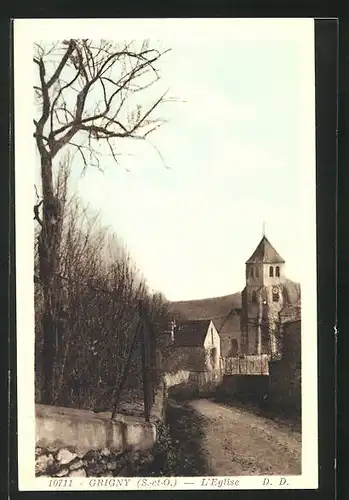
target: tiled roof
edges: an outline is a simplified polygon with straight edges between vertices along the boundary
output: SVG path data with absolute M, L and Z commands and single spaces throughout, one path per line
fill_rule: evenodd
M 241 293 L 237 293 L 231 295 L 206 299 L 188 301 L 172 302 L 170 305 L 170 309 L 173 314 L 178 317 L 177 321 L 178 325 L 185 325 L 182 329 L 182 333 L 178 334 L 175 343 L 183 345 L 198 345 L 202 345 L 205 337 L 203 331 L 204 329 L 206 334 L 211 319 L 221 338 L 223 351 L 230 350 L 232 337 L 240 339 L 240 321 L 241 299 Z M 197 328 L 200 329 L 202 325 L 201 333 L 197 333 Z M 227 349 L 224 348 L 227 341 Z
M 223 338 L 227 337 L 229 338 L 237 334 L 240 335 L 240 314 L 237 313 L 233 311 L 229 315 L 223 322 L 218 332 L 222 339 Z
M 180 321 L 175 329 L 174 338 L 174 345 L 181 346 L 198 346 L 202 347 L 207 334 L 208 328 L 211 320 L 194 320 L 192 321 Z
M 266 237 L 267 236 L 263 236 L 263 237 L 255 250 L 251 256 L 246 262 L 246 264 L 263 262 L 264 263 L 268 263 L 272 264 L 277 263 L 284 263 L 285 261 L 277 252 Z

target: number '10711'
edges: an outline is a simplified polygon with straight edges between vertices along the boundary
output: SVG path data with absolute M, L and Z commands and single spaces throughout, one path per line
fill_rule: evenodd
M 64 478 L 54 478 L 49 480 L 49 487 L 71 487 L 72 485 L 72 479 Z

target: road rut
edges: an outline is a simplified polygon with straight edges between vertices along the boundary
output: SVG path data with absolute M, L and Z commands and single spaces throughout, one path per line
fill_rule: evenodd
M 198 469 L 195 474 L 228 476 L 243 475 L 296 475 L 301 473 L 301 437 L 300 433 L 281 423 L 257 415 L 248 411 L 224 406 L 205 399 L 199 399 L 177 405 L 177 415 L 175 424 L 177 428 L 176 435 L 190 455 L 192 449 L 203 458 Z M 181 405 L 183 410 L 182 419 L 180 409 Z M 190 412 L 190 421 L 188 425 L 188 416 Z M 187 469 L 185 473 L 191 473 Z M 181 433 L 181 424 L 183 428 Z

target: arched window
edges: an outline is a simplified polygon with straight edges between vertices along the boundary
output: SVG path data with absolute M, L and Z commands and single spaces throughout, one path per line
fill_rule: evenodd
M 253 303 L 256 303 L 257 302 L 257 298 L 256 291 L 252 291 L 252 294 L 251 299 Z
M 258 279 L 259 275 L 259 270 L 258 266 L 255 270 L 255 275 Z
M 250 269 L 250 277 L 253 277 L 254 275 L 254 270 L 252 266 Z
M 276 266 L 275 271 L 275 275 L 276 277 L 280 277 L 280 267 L 278 266 Z
M 274 276 L 274 271 L 273 266 L 270 266 L 269 271 L 269 276 L 272 277 Z

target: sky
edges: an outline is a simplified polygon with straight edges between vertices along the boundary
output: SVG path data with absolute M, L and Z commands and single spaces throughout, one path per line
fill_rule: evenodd
M 241 291 L 244 287 L 245 263 L 261 239 L 264 222 L 267 237 L 286 261 L 286 275 L 296 281 L 301 280 L 304 265 L 302 236 L 300 229 L 304 208 L 302 194 L 302 173 L 300 128 L 304 117 L 304 89 L 306 85 L 301 40 L 294 28 L 290 36 L 277 41 L 264 30 L 263 35 L 236 37 L 171 36 L 161 38 L 161 46 L 171 49 L 158 64 L 163 88 L 170 87 L 170 95 L 178 99 L 165 105 L 161 113 L 168 122 L 150 137 L 157 150 L 149 144 L 128 143 L 118 165 L 106 159 L 103 164 L 104 173 L 91 166 L 82 177 L 78 175 L 79 158 L 74 157 L 71 187 L 92 210 L 99 212 L 102 223 L 110 227 L 126 244 L 138 267 L 146 278 L 151 289 L 163 292 L 169 300 L 192 299 L 224 295 Z M 158 45 L 159 39 L 150 39 L 149 46 Z

